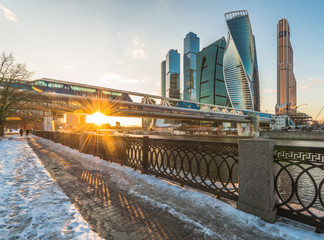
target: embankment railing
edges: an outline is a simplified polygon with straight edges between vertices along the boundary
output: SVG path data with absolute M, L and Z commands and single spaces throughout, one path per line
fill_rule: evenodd
M 150 174 L 175 181 L 183 185 L 187 185 L 226 198 L 240 202 L 239 195 L 239 170 L 238 166 L 239 160 L 239 151 L 238 144 L 197 141 L 160 139 L 145 137 L 133 137 L 55 132 L 34 131 L 34 134 L 76 149 L 81 152 L 97 156 L 105 160 L 129 166 Z M 278 214 L 285 217 L 316 227 L 318 232 L 324 232 L 324 148 L 312 148 L 285 146 L 274 146 L 274 155 L 270 154 L 269 161 L 274 161 L 275 166 L 274 189 L 276 196 L 272 195 Z M 255 190 L 259 186 L 256 181 L 253 186 L 249 186 L 252 196 L 257 203 L 259 199 Z M 243 150 L 249 152 L 255 152 L 255 146 L 251 144 L 251 148 Z M 250 179 L 250 176 L 243 172 L 240 176 Z M 273 191 L 273 187 L 269 186 L 269 191 Z M 254 155 L 257 161 L 258 155 Z M 258 180 L 262 181 L 262 177 Z
M 34 131 L 34 134 L 81 151 L 81 152 L 94 155 L 106 160 L 129 166 L 135 169 L 140 169 L 143 173 L 147 173 L 164 178 L 205 191 L 212 193 L 218 196 L 234 200 L 238 200 L 238 144 L 195 141 L 156 139 L 118 136 L 87 134 L 77 134 L 71 133 Z
M 276 173 L 275 180 L 275 188 L 278 198 L 277 206 L 279 215 L 286 217 L 314 226 L 318 229 L 324 230 L 324 148 L 285 146 L 275 146 L 275 169 Z

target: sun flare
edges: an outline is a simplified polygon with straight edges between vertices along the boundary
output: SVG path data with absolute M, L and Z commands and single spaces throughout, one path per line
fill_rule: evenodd
M 112 126 L 116 126 L 116 122 L 118 122 L 122 125 L 120 126 L 141 126 L 142 123 L 140 118 L 123 117 L 107 116 L 103 114 L 100 112 L 96 112 L 96 113 L 89 115 L 86 116 L 86 122 L 89 123 L 93 123 L 97 125 L 108 124 L 109 124 Z
M 86 117 L 86 121 L 89 123 L 93 123 L 97 125 L 101 125 L 105 123 L 107 123 L 107 117 L 103 114 L 99 112 L 97 112 L 91 115 L 89 115 Z

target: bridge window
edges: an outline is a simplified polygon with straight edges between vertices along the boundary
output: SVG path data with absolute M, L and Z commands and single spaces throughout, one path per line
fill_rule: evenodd
M 106 90 L 102 90 L 103 95 L 104 94 L 111 95 L 111 92 Z
M 86 88 L 85 88 L 84 87 L 84 91 L 89 92 L 93 92 L 91 93 L 96 92 L 96 89 Z
M 46 83 L 43 81 L 37 81 L 33 84 L 37 86 L 42 86 L 46 87 Z
M 48 83 L 48 87 L 53 88 L 63 88 L 63 84 L 53 83 Z
M 76 86 L 71 86 L 71 87 L 74 91 L 81 92 L 92 92 L 90 93 L 96 92 L 96 89 L 89 88 Z
M 118 96 L 122 96 L 122 93 L 117 92 L 113 92 L 106 90 L 102 90 L 102 93 L 107 95 Z

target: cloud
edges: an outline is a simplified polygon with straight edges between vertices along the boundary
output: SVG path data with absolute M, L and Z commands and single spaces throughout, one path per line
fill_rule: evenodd
M 62 65 L 63 68 L 69 70 L 77 70 L 78 68 L 79 67 L 75 64 L 66 64 Z
M 153 92 L 149 92 L 150 95 L 161 96 L 161 92 L 151 91 Z
M 301 84 L 301 87 L 300 85 L 299 89 L 304 90 L 312 87 L 318 85 L 324 84 L 324 80 L 323 80 L 316 78 L 311 78 L 307 80 L 306 83 Z
M 137 47 L 139 46 L 143 48 L 145 47 L 145 44 L 144 43 L 140 41 L 138 36 L 135 36 L 134 40 L 133 41 L 133 45 Z
M 121 79 L 120 82 L 125 83 L 135 84 L 140 83 L 140 80 L 134 79 Z
M 1 4 L 0 3 L 0 8 L 3 12 L 5 16 L 8 21 L 17 21 L 17 18 L 15 14 Z
M 275 93 L 276 91 L 276 89 L 262 89 L 261 92 L 264 93 Z
M 121 79 L 121 76 L 117 74 L 113 73 L 107 73 L 103 75 L 102 78 L 104 80 L 117 80 Z
M 127 54 L 131 56 L 135 59 L 143 59 L 147 57 L 147 55 L 145 49 L 145 44 L 142 42 L 141 42 L 139 37 L 137 36 L 135 36 L 132 42 L 132 46 L 131 49 L 127 50 L 126 53 Z
M 132 52 L 132 57 L 135 59 L 142 59 L 146 58 L 146 52 L 142 49 L 133 49 Z
M 144 82 L 136 79 L 127 78 L 123 78 L 123 77 L 119 75 L 114 73 L 109 73 L 109 72 L 105 74 L 101 77 L 100 83 L 110 84 L 114 84 L 118 83 L 123 84 L 138 84 Z

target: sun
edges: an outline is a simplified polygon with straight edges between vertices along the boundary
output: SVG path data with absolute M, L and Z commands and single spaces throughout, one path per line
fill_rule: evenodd
M 86 118 L 87 123 L 93 123 L 97 125 L 101 125 L 105 123 L 107 123 L 107 117 L 103 114 L 99 112 L 97 112 L 91 115 L 88 115 Z

